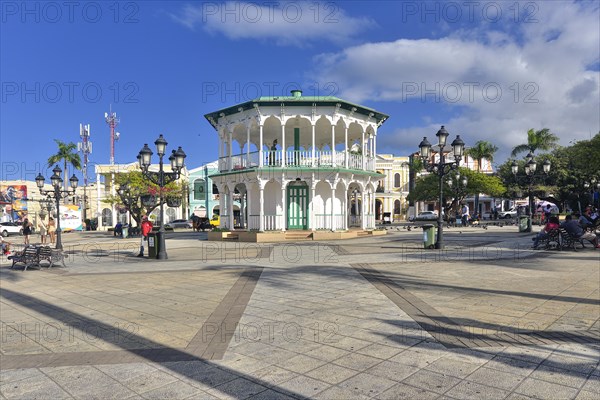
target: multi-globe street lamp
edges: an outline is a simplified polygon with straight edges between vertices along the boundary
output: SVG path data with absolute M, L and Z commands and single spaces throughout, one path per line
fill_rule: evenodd
M 453 170 L 457 169 L 463 156 L 465 143 L 462 140 L 459 134 L 451 144 L 454 160 L 446 162 L 446 156 L 444 152 L 449 134 L 442 125 L 441 128 L 436 134 L 438 138 L 439 158 L 437 162 L 430 162 L 431 152 L 432 145 L 428 141 L 425 136 L 419 145 L 420 151 L 420 156 L 423 162 L 424 167 L 428 172 L 436 174 L 439 180 L 439 209 L 437 221 L 437 240 L 435 246 L 436 249 L 444 249 L 443 236 L 443 190 L 444 176 Z
M 169 158 L 171 168 L 173 172 L 164 172 L 163 159 L 166 151 L 167 143 L 162 134 L 154 143 L 156 147 L 159 158 L 159 171 L 148 171 L 151 164 L 151 158 L 153 153 L 146 143 L 137 156 L 143 176 L 160 188 L 159 198 L 160 212 L 160 226 L 157 237 L 159 250 L 157 259 L 167 259 L 168 257 L 166 250 L 165 237 L 165 233 L 163 217 L 164 213 L 164 187 L 170 183 L 179 179 L 182 170 L 184 166 L 186 155 L 181 147 L 173 151 Z
M 592 178 L 588 183 L 587 180 L 584 184 L 585 189 L 590 191 L 591 201 L 591 205 L 595 207 L 596 207 L 595 192 L 600 192 L 600 182 L 597 181 L 596 178 Z
M 527 177 L 528 189 L 528 221 L 527 228 L 526 232 L 531 232 L 532 230 L 533 203 L 532 192 L 532 187 L 534 180 L 536 176 L 535 173 L 537 169 L 537 164 L 531 151 L 525 156 L 525 163 L 524 170 Z M 548 159 L 542 165 L 544 174 L 548 174 L 552 165 Z M 516 179 L 518 171 L 518 165 L 514 159 L 511 165 L 511 170 Z
M 74 195 L 78 184 L 78 179 L 74 174 L 69 180 L 71 189 L 62 190 L 61 187 L 63 180 L 60 176 L 62 172 L 61 168 L 57 164 L 53 170 L 52 169 L 53 174 L 50 178 L 53 189 L 51 190 L 43 190 L 45 178 L 39 173 L 35 180 L 41 194 L 47 196 L 50 198 L 54 198 L 57 213 L 56 224 L 56 244 L 55 248 L 59 250 L 63 249 L 61 237 L 60 216 L 60 200 L 67 197 Z

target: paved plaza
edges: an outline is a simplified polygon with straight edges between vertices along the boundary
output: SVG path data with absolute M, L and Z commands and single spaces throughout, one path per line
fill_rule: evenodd
M 531 251 L 531 235 L 516 233 L 516 226 L 446 230 L 446 251 L 422 250 L 422 231 L 391 228 L 386 236 L 337 241 L 266 244 L 206 241 L 205 233 L 177 232 L 168 235 L 169 260 L 161 261 L 136 257 L 140 239 L 117 239 L 101 232 L 64 234 L 67 267 L 11 270 L 5 256 L 0 267 L 0 399 L 290 399 L 305 398 L 328 399 L 529 399 L 597 399 L 600 395 L 600 250 L 588 248 L 576 251 Z

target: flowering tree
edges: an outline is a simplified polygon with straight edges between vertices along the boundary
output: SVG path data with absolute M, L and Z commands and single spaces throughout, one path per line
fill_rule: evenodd
M 141 224 L 141 219 L 143 215 L 149 214 L 160 205 L 161 188 L 145 179 L 140 171 L 115 174 L 116 196 L 108 196 L 105 202 L 112 205 L 123 208 L 130 212 L 131 217 L 136 221 L 138 225 Z M 181 198 L 184 194 L 184 189 L 187 185 L 177 182 L 171 182 L 162 189 L 163 201 L 170 197 Z M 121 194 L 118 189 L 126 185 L 128 190 Z

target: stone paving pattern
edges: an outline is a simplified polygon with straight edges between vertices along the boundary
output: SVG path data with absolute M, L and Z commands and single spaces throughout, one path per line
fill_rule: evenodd
M 465 399 L 595 399 L 600 397 L 600 251 L 587 248 L 576 252 L 544 252 L 527 250 L 531 236 L 514 233 L 516 227 L 448 231 L 448 252 L 420 250 L 421 232 L 393 231 L 383 237 L 334 242 L 265 244 L 215 243 L 202 241 L 203 234 L 177 233 L 168 237 L 169 261 L 133 258 L 138 241 L 126 239 L 121 241 L 98 234 L 64 235 L 70 255 L 66 268 L 9 270 L 5 258 L 0 261 L 0 399 L 81 399 L 96 398 L 143 399 L 278 399 L 301 398 L 334 399 Z

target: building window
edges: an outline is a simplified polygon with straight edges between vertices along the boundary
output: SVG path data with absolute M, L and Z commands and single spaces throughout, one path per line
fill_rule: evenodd
M 112 210 L 108 208 L 104 208 L 102 211 L 102 226 L 111 226 L 113 225 L 112 218 Z
M 394 175 L 394 186 L 395 188 L 399 188 L 401 185 L 401 181 L 399 172 Z
M 400 200 L 395 200 L 394 203 L 394 214 L 401 214 L 401 204 Z
M 201 201 L 206 200 L 205 180 L 203 179 L 196 179 L 194 182 L 194 200 Z
M 218 188 L 216 184 L 213 184 L 212 187 L 212 194 L 214 195 L 218 195 L 219 193 L 219 192 Z

